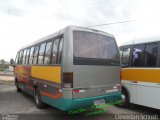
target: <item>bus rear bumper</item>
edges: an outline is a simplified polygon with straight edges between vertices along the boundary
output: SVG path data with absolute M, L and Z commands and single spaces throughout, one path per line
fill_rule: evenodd
M 91 106 L 94 105 L 94 101 L 96 100 L 105 99 L 106 105 L 108 103 L 112 103 L 118 101 L 122 100 L 121 99 L 121 93 L 119 92 L 117 93 L 111 94 L 103 96 L 99 96 L 87 98 L 75 99 L 72 100 L 72 107 L 69 109 L 75 109 L 83 107 Z
M 54 101 L 56 100 L 45 98 L 43 98 L 44 101 L 49 104 L 55 107 L 64 111 L 66 111 L 80 108 L 85 107 L 91 106 L 94 105 L 94 101 L 96 100 L 105 99 L 106 104 L 109 103 L 113 103 L 113 102 L 117 103 L 122 100 L 121 96 L 121 92 L 115 92 L 117 93 L 108 94 L 103 96 L 99 96 L 87 98 L 74 99 L 70 99 L 60 98 L 61 99 Z

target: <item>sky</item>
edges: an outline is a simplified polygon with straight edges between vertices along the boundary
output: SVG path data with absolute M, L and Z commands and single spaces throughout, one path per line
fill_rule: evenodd
M 47 35 L 55 32 L 63 28 L 68 25 L 74 25 L 81 26 L 85 27 L 99 24 L 103 24 L 114 23 L 124 21 L 133 21 L 131 22 L 120 23 L 101 26 L 93 27 L 94 29 L 98 29 L 112 34 L 114 35 L 119 46 L 126 41 L 130 41 L 136 38 L 150 36 L 158 36 L 160 32 L 159 28 L 160 24 L 160 0 L 0 0 L 0 59 L 4 59 L 9 61 L 11 58 L 15 58 L 16 53 L 19 49 L 27 44 Z

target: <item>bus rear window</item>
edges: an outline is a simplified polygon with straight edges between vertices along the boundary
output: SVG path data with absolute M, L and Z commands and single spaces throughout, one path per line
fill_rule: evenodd
M 74 31 L 73 34 L 73 42 L 74 56 L 77 57 L 82 58 L 99 59 L 104 59 L 115 60 L 119 60 L 119 54 L 117 46 L 115 41 L 113 37 L 111 37 L 95 33 L 80 31 Z

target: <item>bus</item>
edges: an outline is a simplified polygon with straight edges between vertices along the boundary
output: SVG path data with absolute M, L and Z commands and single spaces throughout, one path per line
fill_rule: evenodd
M 11 63 L 14 66 L 15 84 L 19 93 L 22 90 L 30 94 L 34 97 L 37 108 L 43 108 L 45 104 L 48 104 L 63 111 L 71 110 L 83 107 L 88 107 L 92 105 L 99 105 L 118 100 L 121 100 L 120 72 L 121 71 L 119 50 L 115 39 L 113 35 L 97 30 L 93 29 L 75 26 L 67 26 L 66 28 L 62 29 L 57 32 L 47 36 L 32 43 L 20 49 L 17 54 L 15 61 L 12 58 Z
M 144 106 L 157 109 L 160 109 L 160 58 L 160 37 L 151 37 L 135 39 L 134 41 L 131 41 L 120 46 L 121 59 L 122 63 L 122 82 L 121 80 L 122 86 L 122 96 L 124 100 L 124 104 L 122 104 L 122 107 L 129 107 L 130 103 Z

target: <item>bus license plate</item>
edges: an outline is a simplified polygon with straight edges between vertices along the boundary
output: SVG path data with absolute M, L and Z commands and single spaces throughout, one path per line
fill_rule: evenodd
M 98 100 L 94 101 L 94 105 L 100 105 L 105 104 L 105 99 L 100 99 L 102 100 Z

